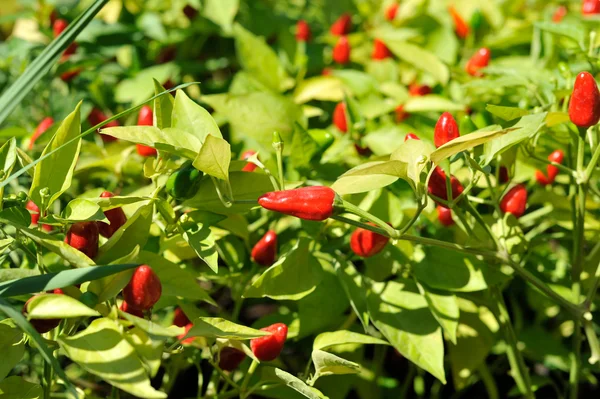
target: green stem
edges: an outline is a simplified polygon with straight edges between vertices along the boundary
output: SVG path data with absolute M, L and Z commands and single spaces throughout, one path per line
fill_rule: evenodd
M 596 270 L 592 284 L 586 296 L 586 299 L 584 303 L 584 308 L 589 311 L 591 307 L 593 299 L 594 299 L 599 285 L 600 283 L 600 263 L 599 263 L 596 269 Z
M 583 322 L 585 332 L 591 351 L 591 356 L 589 359 L 589 364 L 594 364 L 600 360 L 600 344 L 597 336 L 595 332 L 594 327 L 592 322 L 588 320 Z
M 247 390 L 248 385 L 251 378 L 259 364 L 256 360 L 253 360 L 243 380 L 240 390 L 241 396 L 240 394 L 241 399 L 245 399 L 246 398 L 248 393 L 246 392 Z
M 488 394 L 488 399 L 499 399 L 499 395 L 497 386 L 493 377 L 486 363 L 482 362 L 478 369 L 479 375 L 485 387 Z
M 342 208 L 347 212 L 354 214 L 375 224 L 382 229 L 387 232 L 387 236 L 394 239 L 398 239 L 400 235 L 399 232 L 385 222 L 368 212 L 361 209 L 348 201 L 342 200 Z
M 48 362 L 44 361 L 44 365 L 43 369 L 44 373 L 43 383 L 44 399 L 50 399 L 51 397 L 51 391 L 53 379 L 52 376 L 52 367 Z
M 584 175 L 584 183 L 588 183 L 593 175 L 594 171 L 599 159 L 600 159 L 600 145 L 598 145 L 595 150 L 590 161 L 585 170 Z
M 402 228 L 400 231 L 400 235 L 402 235 L 406 233 L 414 224 L 415 223 L 425 207 L 426 206 L 421 203 L 419 203 L 418 207 L 415 213 L 409 222 L 404 226 Z

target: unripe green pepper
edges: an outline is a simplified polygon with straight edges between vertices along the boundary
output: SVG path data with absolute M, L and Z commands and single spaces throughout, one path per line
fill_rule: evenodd
M 466 134 L 471 133 L 479 129 L 477 129 L 477 128 L 471 119 L 469 115 L 466 115 L 461 118 L 460 122 L 459 129 L 462 134 Z
M 328 131 L 320 129 L 312 129 L 308 131 L 313 140 L 318 144 L 319 148 L 319 152 L 323 152 L 329 148 L 334 141 L 334 137 Z
M 483 20 L 483 16 L 480 10 L 476 9 L 473 13 L 470 20 L 470 25 L 473 30 L 476 30 L 480 28 Z
M 195 195 L 198 189 L 203 174 L 193 166 L 191 162 L 187 162 L 178 170 L 172 173 L 168 179 L 166 185 L 166 189 L 167 193 L 176 199 L 181 200 L 189 199 Z

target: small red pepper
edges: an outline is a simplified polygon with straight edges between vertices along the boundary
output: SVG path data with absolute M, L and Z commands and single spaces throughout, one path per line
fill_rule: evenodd
M 110 225 L 103 222 L 98 222 L 98 226 L 99 232 L 103 237 L 109 238 L 121 227 L 127 222 L 127 218 L 122 208 L 118 207 L 105 211 L 104 214 L 109 221 Z M 100 198 L 109 198 L 115 196 L 111 192 L 105 191 L 100 194 Z
M 30 323 L 38 333 L 42 334 L 50 331 L 57 327 L 60 323 L 62 319 L 32 319 L 28 321 L 31 322 Z M 23 315 L 27 316 L 28 312 L 27 311 L 27 307 L 30 302 L 35 298 L 39 296 L 40 294 L 33 296 L 27 300 L 23 307 L 22 312 Z M 59 294 L 58 292 L 54 292 L 55 294 Z
M 151 107 L 145 104 L 140 110 L 138 115 L 138 119 L 137 126 L 153 126 L 153 111 Z M 157 155 L 157 150 L 149 146 L 144 145 L 140 144 L 136 144 L 136 149 L 139 155 L 146 157 L 154 156 Z
M 242 171 L 247 172 L 253 172 L 257 167 L 257 165 L 253 163 L 249 162 L 242 168 Z M 256 151 L 252 150 L 246 150 L 242 155 L 240 159 L 245 160 L 255 154 L 256 154 Z
M 33 201 L 29 200 L 26 205 L 25 208 L 29 210 L 31 215 L 31 225 L 33 226 L 37 226 L 40 216 L 40 210 L 39 208 Z M 44 224 L 45 225 L 42 225 L 43 230 L 49 232 L 53 230 L 52 226 Z
M 422 96 L 426 95 L 431 94 L 432 90 L 430 86 L 426 85 L 421 85 L 417 83 L 411 83 L 409 86 L 409 95 L 414 96 Z
M 437 149 L 438 148 L 447 143 L 459 137 L 460 135 L 459 129 L 456 121 L 450 113 L 444 112 L 440 117 L 437 122 L 434 131 L 434 143 Z
M 585 15 L 591 15 L 600 14 L 600 0 L 583 0 L 582 5 L 582 14 Z
M 489 63 L 491 56 L 491 51 L 487 48 L 483 47 L 485 48 L 481 48 L 470 58 L 465 67 L 466 72 L 472 76 L 479 77 L 484 76 L 480 69 L 487 67 Z
M 506 166 L 500 166 L 499 173 L 499 181 L 502 185 L 503 184 L 507 183 L 510 179 L 508 170 Z
M 448 199 L 446 187 L 446 175 L 444 171 L 440 167 L 436 167 L 429 180 L 428 187 L 428 192 L 433 195 L 447 201 Z M 450 179 L 451 186 L 452 198 L 454 199 L 458 197 L 464 190 L 463 186 L 457 178 L 452 175 Z
M 52 29 L 53 27 L 53 32 L 54 38 L 58 37 L 68 26 L 68 22 L 63 19 L 57 19 L 53 24 Z M 78 45 L 73 41 L 66 49 L 61 57 L 61 61 L 65 61 L 71 55 L 75 53 L 77 49 Z
M 271 335 L 256 338 L 251 340 L 251 348 L 255 356 L 261 361 L 271 361 L 278 357 L 282 350 L 287 337 L 288 327 L 282 323 L 277 323 L 261 329 L 261 331 L 266 331 L 271 333 Z
M 80 68 L 74 68 L 68 70 L 60 75 L 60 79 L 67 83 L 80 74 L 82 69 Z
M 547 165 L 547 172 L 545 175 L 542 171 L 538 170 L 535 171 L 535 177 L 538 183 L 544 186 L 553 183 L 555 179 L 559 172 L 558 166 L 551 165 Z M 556 150 L 549 155 L 548 158 L 549 161 L 558 163 L 562 164 L 564 157 L 564 152 L 561 150 Z
M 468 25 L 457 10 L 452 6 L 448 8 L 453 20 L 455 28 L 455 32 L 459 38 L 464 39 L 469 35 L 470 29 Z
M 35 142 L 40 135 L 41 135 L 51 127 L 54 123 L 54 119 L 51 117 L 47 117 L 42 120 L 33 133 L 29 142 L 29 150 L 32 150 Z
M 349 42 L 346 36 L 341 36 L 338 40 L 333 49 L 333 53 L 332 57 L 334 61 L 339 64 L 345 64 L 349 62 L 351 49 Z
M 554 14 L 553 13 L 552 21 L 556 23 L 560 23 L 566 15 L 568 11 L 568 9 L 564 6 L 559 6 L 556 10 Z
M 330 29 L 331 34 L 338 36 L 342 36 L 348 34 L 351 29 L 351 18 L 350 14 L 346 13 L 338 18 L 332 25 Z
M 123 296 L 126 303 L 132 308 L 143 311 L 150 309 L 160 298 L 162 291 L 162 286 L 158 277 L 149 265 L 142 265 L 136 268 L 128 284 L 123 290 Z
M 173 325 L 180 327 L 183 327 L 189 324 L 190 322 L 189 318 L 186 315 L 181 308 L 177 307 L 174 312 Z
M 275 231 L 270 230 L 256 243 L 251 252 L 251 256 L 254 261 L 260 265 L 265 266 L 271 266 L 275 262 L 277 249 L 277 235 Z
M 391 51 L 388 49 L 384 42 L 379 39 L 375 39 L 374 41 L 374 45 L 373 49 L 372 56 L 371 56 L 373 60 L 382 60 L 391 57 L 392 55 Z
M 348 127 L 346 115 L 346 105 L 342 102 L 337 104 L 334 110 L 333 115 L 333 123 L 341 132 L 345 133 L 348 131 Z
M 246 357 L 246 355 L 243 351 L 230 347 L 225 347 L 220 350 L 219 356 L 219 369 L 226 371 L 232 371 L 237 368 Z
M 386 10 L 385 13 L 385 17 L 388 21 L 392 21 L 395 19 L 399 6 L 400 5 L 396 3 L 392 3 Z
M 399 123 L 405 120 L 409 117 L 409 113 L 408 113 L 404 111 L 404 106 L 402 105 L 400 105 L 395 108 L 395 119 L 397 123 Z
M 415 140 L 420 140 L 420 138 L 418 136 L 413 133 L 409 133 L 405 136 L 404 140 L 405 142 L 410 139 Z
M 296 29 L 296 33 L 295 35 L 296 41 L 301 42 L 306 42 L 310 41 L 311 37 L 312 36 L 310 27 L 306 21 L 304 20 L 300 20 L 297 22 Z
M 185 326 L 185 329 L 184 332 L 180 335 L 176 337 L 180 340 L 185 337 L 193 326 L 193 323 L 190 323 Z M 180 342 L 183 345 L 188 345 L 192 343 L 195 339 L 195 337 L 190 337 Z
M 97 222 L 77 222 L 70 227 L 66 235 L 64 242 L 68 244 L 72 247 L 80 251 L 92 259 L 97 255 L 98 251 L 99 232 Z
M 594 77 L 589 72 L 580 72 L 576 78 L 569 105 L 569 113 L 570 119 L 577 127 L 586 128 L 597 124 L 600 119 L 600 93 Z
M 382 251 L 388 242 L 390 238 L 362 228 L 358 228 L 351 234 L 350 245 L 353 252 L 360 257 L 370 257 L 375 255 Z M 372 223 L 368 223 L 374 226 L 376 225 Z
M 296 189 L 271 192 L 265 194 L 258 198 L 258 202 L 263 208 L 307 220 L 322 221 L 332 216 L 334 209 L 334 202 L 337 194 L 330 188 L 323 186 L 310 186 Z
M 505 213 L 510 213 L 518 218 L 524 214 L 526 209 L 527 201 L 527 191 L 524 185 L 519 184 L 515 186 L 505 194 L 500 203 L 501 210 Z
M 140 318 L 144 318 L 143 310 L 139 310 L 134 308 L 125 301 L 123 301 L 120 307 L 120 310 L 126 313 L 136 316 Z
M 87 119 L 90 125 L 94 126 L 105 121 L 108 117 L 99 109 L 94 107 L 90 112 Z M 107 135 L 101 134 L 101 137 L 104 142 L 112 142 L 117 140 L 117 138 Z M 114 127 L 121 126 L 117 120 L 113 120 L 105 125 L 104 127 Z
M 437 209 L 438 219 L 442 225 L 447 227 L 451 226 L 455 223 L 452 217 L 452 213 L 451 209 L 448 208 L 441 205 L 438 205 L 436 209 Z

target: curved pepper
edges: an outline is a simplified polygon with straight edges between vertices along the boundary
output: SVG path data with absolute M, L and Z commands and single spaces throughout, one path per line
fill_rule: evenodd
M 182 167 L 171 174 L 166 183 L 166 190 L 169 195 L 178 200 L 185 200 L 194 196 L 198 190 L 199 185 L 201 181 L 203 173 L 194 167 L 191 162 L 186 162 Z
M 151 107 L 145 104 L 140 110 L 138 115 L 138 119 L 137 126 L 153 126 L 153 111 Z M 146 157 L 154 156 L 157 155 L 157 150 L 149 146 L 141 144 L 136 144 L 136 149 L 139 155 Z
M 66 234 L 64 242 L 68 244 L 72 247 L 80 251 L 92 259 L 98 254 L 99 230 L 96 222 L 77 222 L 72 225 Z
M 142 265 L 136 268 L 128 284 L 123 290 L 123 296 L 127 306 L 140 311 L 144 311 L 150 309 L 160 298 L 162 291 L 162 286 L 160 280 L 150 266 L 146 265 Z
M 436 167 L 429 180 L 428 187 L 428 192 L 433 195 L 447 201 L 448 199 L 446 187 L 446 174 L 440 167 Z M 452 175 L 450 179 L 451 184 L 452 198 L 454 199 L 458 197 L 464 190 L 463 186 L 457 178 Z
M 256 243 L 251 252 L 251 256 L 254 261 L 259 264 L 263 266 L 270 266 L 274 263 L 276 258 L 277 244 L 277 235 L 275 231 L 270 230 Z
M 506 193 L 502 199 L 500 203 L 500 207 L 503 212 L 512 214 L 518 218 L 524 214 L 526 209 L 527 201 L 527 191 L 524 185 L 518 184 Z
M 480 69 L 487 67 L 489 63 L 491 56 L 491 51 L 487 48 L 483 47 L 485 48 L 481 48 L 470 58 L 465 67 L 466 72 L 472 76 L 479 77 L 484 76 Z
M 31 137 L 29 143 L 29 147 L 28 145 L 29 150 L 32 150 L 36 140 L 46 131 L 54 124 L 54 119 L 51 117 L 45 117 L 36 128 Z
M 295 35 L 296 41 L 301 42 L 306 42 L 310 41 L 311 37 L 312 36 L 310 27 L 306 21 L 304 20 L 299 20 L 296 25 L 296 33 Z
M 345 64 L 349 62 L 351 49 L 349 42 L 346 36 L 341 36 L 338 40 L 333 49 L 332 57 L 334 61 L 339 64 Z
M 336 198 L 336 194 L 331 188 L 323 186 L 310 186 L 289 190 L 270 192 L 259 197 L 258 202 L 263 208 L 307 220 L 321 221 L 326 219 L 333 215 L 334 209 L 334 202 Z
M 371 57 L 374 60 L 382 60 L 391 57 L 392 55 L 391 51 L 388 49 L 384 42 L 379 39 L 375 39 L 374 41 L 374 45 L 373 50 Z
M 338 129 L 345 134 L 348 130 L 348 127 L 346 113 L 346 105 L 343 103 L 338 103 L 335 108 L 333 114 L 333 122 Z
M 388 21 L 392 21 L 395 19 L 399 6 L 400 5 L 396 3 L 392 3 L 386 10 L 385 13 L 385 17 Z
M 351 234 L 350 245 L 353 252 L 360 257 L 370 257 L 375 255 L 382 251 L 388 242 L 389 241 L 389 237 L 362 228 L 358 228 Z M 375 225 L 372 222 L 368 224 Z
M 464 39 L 469 35 L 470 29 L 468 25 L 462 17 L 454 7 L 450 5 L 449 10 L 452 17 L 454 24 L 455 28 L 455 32 L 459 38 Z
M 597 124 L 600 119 L 600 93 L 594 77 L 589 72 L 580 72 L 576 78 L 568 109 L 570 119 L 577 127 L 586 128 Z
M 330 29 L 330 33 L 334 35 L 339 36 L 345 35 L 350 32 L 351 28 L 351 18 L 350 14 L 346 13 L 338 18 L 332 25 Z
M 558 167 L 553 165 L 547 165 L 547 172 L 545 175 L 541 170 L 536 170 L 535 177 L 538 183 L 545 186 L 554 182 L 557 175 L 558 175 L 559 171 Z M 558 163 L 562 164 L 564 157 L 564 152 L 561 150 L 556 150 L 549 155 L 548 158 L 549 161 Z
M 278 357 L 283 348 L 287 337 L 288 327 L 282 323 L 277 323 L 261 329 L 263 331 L 271 332 L 271 335 L 256 338 L 251 340 L 251 348 L 255 356 L 261 361 L 271 361 Z
M 452 140 L 457 139 L 460 135 L 459 129 L 456 121 L 450 113 L 444 112 L 437 121 L 434 132 L 434 143 L 437 149 L 438 148 Z

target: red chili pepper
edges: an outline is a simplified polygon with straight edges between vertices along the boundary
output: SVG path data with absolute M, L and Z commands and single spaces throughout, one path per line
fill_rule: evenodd
M 219 356 L 219 369 L 226 371 L 232 371 L 237 368 L 246 357 L 246 355 L 243 351 L 230 347 L 225 347 L 220 350 Z
M 336 194 L 331 188 L 323 186 L 312 186 L 295 189 L 282 191 L 269 192 L 259 197 L 258 202 L 263 208 L 307 220 L 323 221 L 333 215 L 334 209 L 334 202 Z
M 109 221 L 110 225 L 103 222 L 98 222 L 98 226 L 99 232 L 103 237 L 109 238 L 122 226 L 127 222 L 127 218 L 124 212 L 121 207 L 118 207 L 105 211 L 104 214 Z M 99 196 L 102 198 L 109 198 L 115 196 L 111 192 L 105 191 Z
M 580 72 L 575 81 L 574 86 L 569 105 L 569 115 L 572 122 L 577 126 L 583 128 L 587 128 L 597 124 L 600 119 L 600 93 L 594 77 L 589 72 Z
M 70 227 L 66 235 L 64 242 L 68 244 L 72 247 L 80 251 L 92 259 L 97 255 L 98 251 L 99 232 L 97 222 L 77 222 Z
M 253 163 L 249 162 L 242 169 L 242 171 L 247 172 L 253 172 L 257 167 L 257 165 Z M 255 154 L 256 154 L 256 151 L 252 150 L 246 150 L 242 155 L 240 159 L 245 160 Z
M 81 68 L 73 68 L 61 74 L 60 77 L 61 80 L 67 83 L 77 76 L 81 73 Z
M 39 207 L 32 201 L 30 199 L 27 203 L 25 208 L 29 210 L 31 215 L 31 225 L 33 226 L 37 226 L 40 216 L 40 211 Z M 42 226 L 43 230 L 49 232 L 53 230 L 53 227 L 49 225 L 45 224 L 43 225 Z
M 466 72 L 471 75 L 476 77 L 480 77 L 484 74 L 479 70 L 486 67 L 487 67 L 489 63 L 491 56 L 491 51 L 487 48 L 483 47 L 485 48 L 481 48 L 470 58 L 465 67 Z
M 176 337 L 180 340 L 185 337 L 193 326 L 193 325 L 194 324 L 190 323 L 185 326 L 185 329 L 184 332 L 180 335 Z M 195 339 L 195 337 L 191 337 L 182 341 L 181 344 L 186 345 L 192 344 Z
M 90 125 L 94 126 L 105 121 L 108 117 L 100 110 L 97 108 L 93 108 L 90 112 L 87 119 Z M 112 142 L 117 140 L 117 138 L 107 135 L 101 134 L 101 137 L 104 142 Z M 106 124 L 104 127 L 115 127 L 120 126 L 119 121 L 115 120 Z
M 446 187 L 446 175 L 444 171 L 440 167 L 436 167 L 429 180 L 428 187 L 428 192 L 433 195 L 447 201 L 448 199 Z M 451 175 L 450 181 L 451 185 L 452 197 L 454 199 L 458 197 L 464 190 L 463 186 L 457 178 Z
M 299 20 L 297 23 L 296 27 L 296 31 L 295 38 L 296 36 L 296 41 L 301 42 L 301 41 L 306 42 L 310 41 L 312 35 L 310 27 L 306 21 L 304 20 Z
M 527 191 L 524 185 L 519 184 L 515 186 L 505 194 L 500 203 L 501 210 L 505 213 L 510 213 L 518 218 L 524 214 L 526 209 L 527 201 Z
M 360 257 L 370 257 L 375 255 L 382 251 L 388 242 L 390 238 L 362 228 L 358 228 L 351 234 L 350 245 L 353 252 Z M 376 224 L 368 223 L 374 226 Z
M 139 310 L 134 308 L 125 301 L 123 301 L 120 307 L 120 310 L 126 313 L 142 318 L 144 318 L 143 310 Z
M 568 11 L 568 9 L 564 6 L 559 6 L 556 10 L 554 14 L 553 13 L 552 21 L 559 24 L 566 15 Z M 599 3 L 600 5 L 600 2 L 598 2 Z
M 162 291 L 162 286 L 158 277 L 149 265 L 142 265 L 136 268 L 128 284 L 123 290 L 123 295 L 125 302 L 127 302 L 129 306 L 135 309 L 144 311 L 150 309 L 160 298 Z
M 138 119 L 137 126 L 153 126 L 153 111 L 151 107 L 145 104 L 140 110 L 138 115 Z M 136 148 L 139 155 L 146 157 L 154 156 L 157 155 L 157 150 L 149 146 L 144 145 L 140 144 L 136 144 Z
M 53 34 L 55 38 L 59 36 L 68 26 L 68 22 L 63 19 L 57 19 L 53 24 L 52 29 L 53 27 Z M 77 44 L 73 41 L 64 52 L 61 58 L 61 61 L 65 61 L 69 56 L 76 52 Z
M 397 3 L 393 3 L 386 9 L 385 13 L 385 17 L 388 21 L 392 21 L 395 19 L 399 6 Z
M 41 334 L 48 332 L 57 327 L 60 323 L 62 319 L 31 319 L 29 321 L 36 331 Z M 39 294 L 28 299 L 24 305 L 22 310 L 22 314 L 26 316 L 28 315 L 27 308 L 28 304 L 35 298 L 39 296 Z
M 600 0 L 583 0 L 582 7 L 582 14 L 586 15 L 590 15 L 599 14 L 600 12 Z
M 436 209 L 437 209 L 438 219 L 442 225 L 447 227 L 451 226 L 455 223 L 452 217 L 452 213 L 451 209 L 448 208 L 441 205 L 438 205 Z
M 333 53 L 332 57 L 334 61 L 339 64 L 345 64 L 349 62 L 351 49 L 350 45 L 346 36 L 341 36 L 338 40 L 333 49 Z
M 409 86 L 409 95 L 414 96 L 422 96 L 426 95 L 431 94 L 432 90 L 430 86 L 426 85 L 422 85 L 415 83 L 411 83 Z
M 449 11 L 452 17 L 455 27 L 455 32 L 459 38 L 464 39 L 469 35 L 470 29 L 468 25 L 457 10 L 453 6 L 449 6 Z
M 392 56 L 392 54 L 385 44 L 384 42 L 379 39 L 375 39 L 374 41 L 374 45 L 373 49 L 372 56 L 371 56 L 373 60 L 382 60 L 388 58 Z
M 405 136 L 404 140 L 405 142 L 410 139 L 415 140 L 420 140 L 420 138 L 418 136 L 413 133 L 409 133 Z
M 555 179 L 559 172 L 558 166 L 551 165 L 547 165 L 547 172 L 545 175 L 542 171 L 538 170 L 535 171 L 535 177 L 538 183 L 543 186 L 554 183 Z M 548 158 L 549 161 L 558 163 L 562 164 L 564 157 L 564 152 L 561 150 L 556 150 L 549 155 Z
M 332 25 L 330 29 L 331 34 L 338 36 L 345 35 L 350 32 L 351 28 L 351 18 L 350 14 L 346 13 L 338 18 Z
M 400 105 L 395 108 L 395 119 L 397 123 L 399 123 L 405 120 L 409 117 L 409 113 L 408 113 L 404 111 L 404 106 L 402 105 Z
M 345 133 L 348 131 L 348 127 L 346 115 L 346 105 L 343 103 L 338 103 L 335 108 L 333 114 L 333 123 L 341 132 Z
M 174 312 L 173 325 L 180 327 L 184 327 L 190 323 L 190 321 L 186 314 L 185 314 L 181 308 L 177 307 Z
M 434 143 L 437 149 L 438 148 L 447 143 L 459 137 L 460 135 L 459 129 L 457 124 L 455 120 L 451 114 L 445 111 L 440 117 L 437 122 L 434 131 Z
M 500 166 L 499 173 L 499 181 L 502 185 L 503 184 L 507 183 L 510 179 L 508 170 L 506 166 Z
M 54 119 L 51 117 L 45 117 L 36 128 L 31 137 L 29 144 L 29 150 L 32 150 L 35 142 L 40 135 L 41 135 L 51 127 L 54 123 Z
M 270 266 L 274 263 L 276 259 L 277 245 L 277 235 L 275 231 L 270 230 L 256 243 L 251 252 L 251 256 L 254 261 L 260 265 L 265 266 Z
M 251 340 L 251 348 L 255 356 L 261 361 L 271 361 L 278 357 L 282 350 L 287 337 L 288 327 L 282 323 L 277 323 L 261 329 L 263 331 L 271 332 L 271 335 L 256 338 Z

